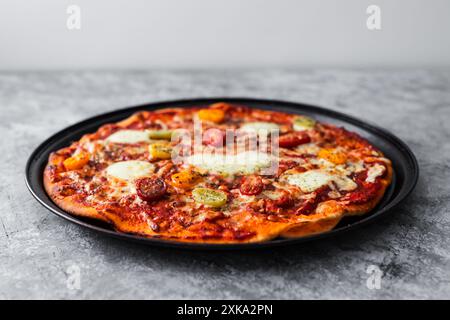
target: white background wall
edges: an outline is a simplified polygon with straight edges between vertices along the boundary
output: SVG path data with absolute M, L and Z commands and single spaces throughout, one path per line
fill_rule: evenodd
M 0 69 L 64 69 L 147 68 L 175 68 L 307 66 L 450 66 L 450 0 L 226 0 L 0 0 Z M 371 4 L 380 5 L 382 12 L 382 31 L 369 31 L 366 27 L 366 8 Z M 66 10 L 71 3 L 81 7 L 81 30 L 69 31 L 66 26 L 67 15 Z

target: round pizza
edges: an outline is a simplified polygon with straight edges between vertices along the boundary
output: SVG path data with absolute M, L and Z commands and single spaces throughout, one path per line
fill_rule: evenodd
M 49 196 L 60 208 L 75 215 L 104 221 L 120 232 L 155 238 L 187 242 L 228 243 L 260 242 L 279 237 L 300 237 L 332 230 L 344 216 L 366 214 L 378 204 L 392 179 L 392 164 L 383 153 L 359 135 L 343 128 L 317 121 L 307 116 L 253 108 L 243 105 L 220 102 L 209 105 L 138 112 L 122 121 L 101 126 L 96 132 L 87 134 L 69 146 L 52 153 L 44 172 L 44 185 Z

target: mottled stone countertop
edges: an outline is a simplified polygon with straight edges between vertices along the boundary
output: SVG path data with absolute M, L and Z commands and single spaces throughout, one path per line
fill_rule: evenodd
M 178 298 L 220 299 L 239 298 L 311 299 L 324 298 L 450 298 L 450 70 L 307 70 L 102 72 L 0 72 L 0 132 L 1 140 L 0 185 L 0 299 L 26 298 L 151 299 Z M 72 224 L 48 212 L 29 194 L 24 182 L 25 163 L 32 150 L 45 138 L 68 125 L 96 114 L 135 104 L 181 98 L 207 96 L 236 96 L 280 99 L 321 105 L 371 121 L 391 130 L 409 145 L 418 158 L 421 174 L 417 187 L 411 196 L 390 215 L 368 226 L 341 236 L 301 245 L 260 251 L 234 252 L 191 252 L 142 246 L 106 237 Z M 383 273 L 379 289 L 369 289 L 367 268 L 372 265 L 378 266 Z M 80 273 L 80 289 L 72 280 L 78 269 Z

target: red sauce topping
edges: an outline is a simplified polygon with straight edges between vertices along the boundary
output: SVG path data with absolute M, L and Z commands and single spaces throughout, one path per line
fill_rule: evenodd
M 292 148 L 300 145 L 308 143 L 312 140 L 311 139 L 306 133 L 288 133 L 290 134 L 283 135 L 279 137 L 279 146 L 283 148 Z

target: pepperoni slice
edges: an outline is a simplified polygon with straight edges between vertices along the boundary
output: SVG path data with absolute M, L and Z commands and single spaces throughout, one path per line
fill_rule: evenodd
M 135 183 L 137 193 L 140 198 L 145 201 L 151 201 L 156 200 L 164 196 L 166 192 L 166 187 L 167 189 L 165 182 L 160 178 L 155 176 L 153 177 L 148 177 L 137 179 Z
M 243 183 L 241 184 L 240 189 L 241 194 L 248 195 L 256 195 L 260 194 L 263 190 L 264 186 L 263 182 L 260 176 L 252 175 L 251 176 L 247 176 L 243 179 Z
M 290 148 L 295 147 L 302 144 L 308 143 L 312 140 L 310 138 L 307 134 L 301 133 L 291 133 L 279 137 L 279 146 L 283 148 Z
M 206 130 L 203 136 L 203 143 L 206 145 L 214 146 L 215 147 L 219 147 L 224 145 L 225 135 L 221 130 L 213 128 Z

